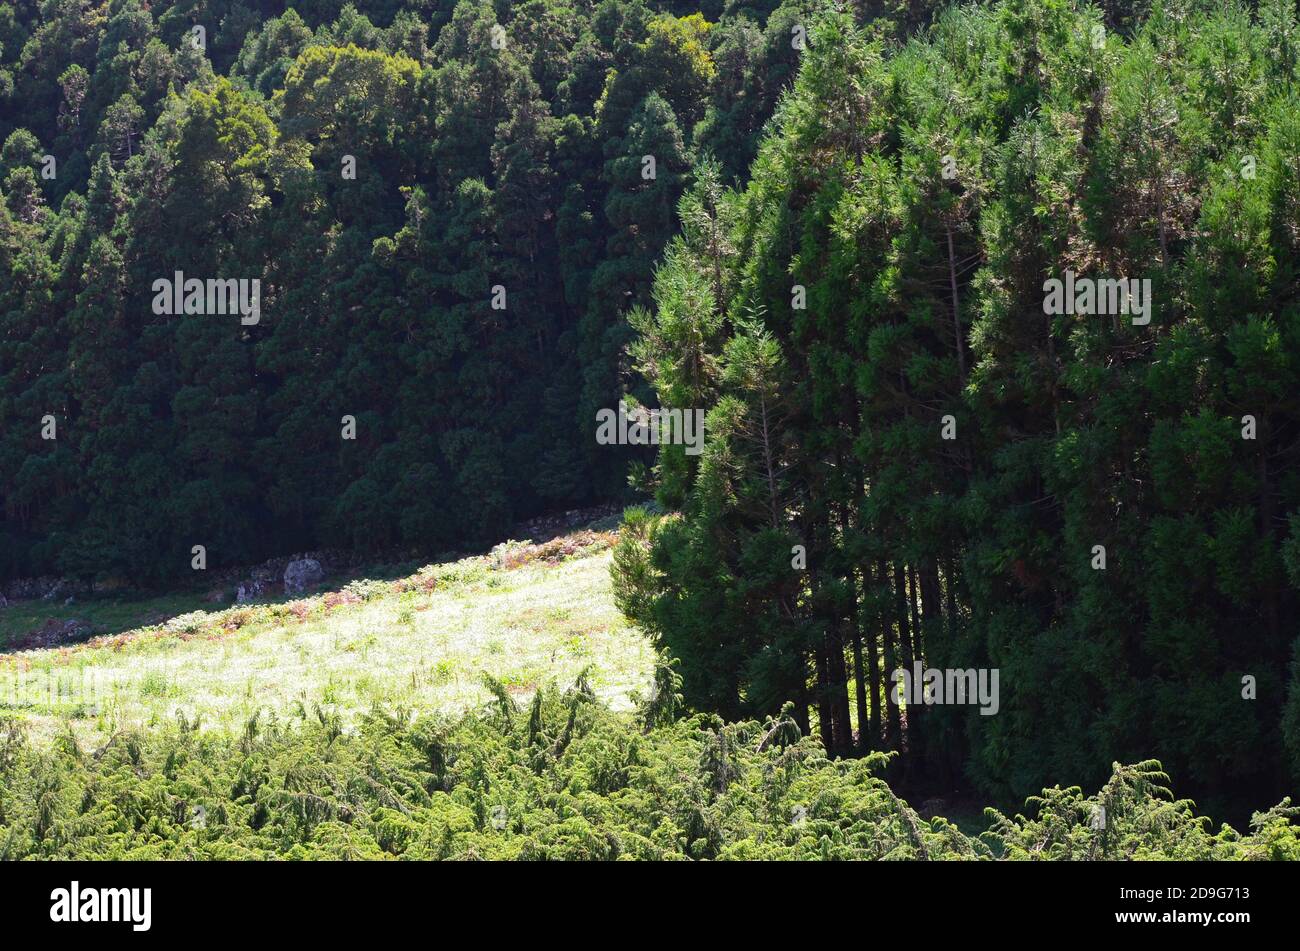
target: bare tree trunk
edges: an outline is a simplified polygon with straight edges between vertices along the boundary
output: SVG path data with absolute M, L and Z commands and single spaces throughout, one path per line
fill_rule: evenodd
M 812 642 L 816 645 L 813 650 L 816 674 L 816 687 L 815 696 L 818 713 L 818 727 L 823 746 L 828 756 L 836 753 L 835 716 L 832 701 L 827 631 L 823 630 L 820 636 Z M 813 606 L 820 604 L 817 565 L 810 559 L 808 569 L 810 601 Z M 819 552 L 816 521 L 810 518 L 805 524 L 804 536 L 807 540 L 807 549 L 809 553 Z
M 845 757 L 852 751 L 852 731 L 849 707 L 847 673 L 842 619 L 836 617 L 827 628 L 827 644 L 830 699 L 834 720 L 835 753 Z
M 957 560 L 955 552 L 950 552 L 947 561 L 945 570 L 946 618 L 947 622 L 945 636 L 948 643 L 955 643 L 959 634 L 957 629 L 958 621 L 956 583 Z
M 958 285 L 956 271 L 956 260 L 951 223 L 945 222 L 945 231 L 947 242 L 948 264 L 953 317 L 954 339 L 958 364 L 960 382 L 964 388 L 967 376 L 964 353 L 964 344 L 960 321 Z
M 855 689 L 854 697 L 858 705 L 858 752 L 871 752 L 871 731 L 870 712 L 867 707 L 867 672 L 862 667 L 862 599 L 858 573 L 853 572 L 853 673 Z
M 870 686 L 870 698 L 869 741 L 868 750 L 877 749 L 881 741 L 881 705 L 882 699 L 879 648 L 876 633 L 878 629 L 864 613 L 863 621 L 868 633 L 867 645 Z M 869 567 L 863 570 L 867 588 L 871 587 L 871 574 Z
M 914 669 L 915 654 L 909 622 L 909 614 L 907 606 L 906 569 L 897 563 L 894 567 L 894 599 L 899 638 L 902 649 L 904 667 L 911 673 Z M 907 706 L 906 727 L 904 742 L 906 748 L 904 763 L 904 773 L 909 779 L 913 773 L 915 757 L 919 743 L 922 703 L 909 702 Z M 911 702 L 921 695 L 922 686 L 913 679 Z
M 828 663 L 831 694 L 831 703 L 835 718 L 834 729 L 836 754 L 842 756 L 850 755 L 852 751 L 852 727 L 848 693 L 849 689 L 846 656 L 845 629 L 853 627 L 853 614 L 851 604 L 847 609 L 838 596 L 833 602 L 828 601 L 824 612 L 828 622 L 826 630 Z M 841 545 L 848 530 L 848 514 L 843 500 L 832 505 L 831 510 L 838 519 Z M 842 453 L 837 453 L 837 470 L 843 472 L 844 462 Z M 851 568 L 849 570 L 849 584 L 852 591 Z
M 804 737 L 810 734 L 811 727 L 810 707 L 811 703 L 808 691 L 807 676 L 807 671 L 805 666 L 798 688 L 798 699 L 795 706 L 794 719 Z
M 945 639 L 948 644 L 953 645 L 957 643 L 960 636 L 957 606 L 957 559 L 955 551 L 950 551 L 945 567 L 946 622 Z M 946 784 L 951 787 L 956 783 L 961 764 L 967 761 L 965 735 L 960 731 L 956 731 L 949 736 L 950 744 L 944 752 L 943 769 Z
M 817 703 L 820 737 L 827 755 L 834 755 L 835 751 L 834 716 L 830 704 L 830 689 L 826 651 L 823 643 L 822 648 L 816 651 L 817 687 Z
M 898 668 L 896 645 L 888 608 L 889 572 L 883 559 L 877 561 L 878 589 L 881 593 L 880 602 L 879 621 L 884 644 L 884 658 L 885 668 L 884 675 L 886 696 L 885 741 L 887 749 L 899 749 L 901 732 L 899 709 L 896 699 L 895 687 L 891 677 Z
M 924 648 L 921 623 L 920 608 L 920 590 L 915 566 L 909 564 L 907 567 L 908 599 L 911 621 L 911 629 L 914 659 L 924 660 Z
M 775 479 L 775 469 L 769 427 L 768 413 L 765 396 L 760 396 L 761 436 L 766 478 L 768 487 L 769 505 L 769 519 L 772 528 L 780 528 L 780 520 Z
M 927 557 L 917 571 L 919 582 L 921 606 L 921 628 L 925 659 L 929 664 L 934 661 L 933 652 L 943 639 L 943 624 L 938 567 L 935 557 Z M 941 770 L 946 774 L 946 769 L 936 768 L 936 750 L 933 743 L 926 743 L 926 774 L 934 775 Z M 935 731 L 931 720 L 931 728 L 927 740 L 933 740 Z M 937 752 L 942 753 L 942 747 Z

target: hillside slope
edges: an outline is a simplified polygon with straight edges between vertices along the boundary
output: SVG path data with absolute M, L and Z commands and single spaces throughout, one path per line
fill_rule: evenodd
M 300 599 L 177 613 L 185 599 L 78 605 L 61 610 L 103 616 L 173 612 L 167 619 L 80 644 L 0 654 L 0 710 L 17 714 L 41 737 L 51 737 L 69 724 L 79 733 L 110 735 L 120 728 L 153 725 L 181 714 L 208 726 L 239 727 L 255 713 L 281 715 L 319 704 L 350 722 L 377 704 L 425 712 L 466 711 L 491 696 L 482 679 L 488 674 L 522 701 L 547 682 L 571 684 L 584 669 L 596 695 L 615 709 L 628 708 L 631 693 L 647 687 L 654 658 L 647 640 L 617 612 L 609 592 L 609 534 L 582 532 L 538 546 L 507 542 L 489 554 L 426 567 L 404 578 L 362 580 Z M 29 603 L 0 609 L 0 627 L 34 610 Z

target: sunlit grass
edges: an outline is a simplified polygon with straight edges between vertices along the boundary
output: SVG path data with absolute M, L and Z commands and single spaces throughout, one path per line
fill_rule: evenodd
M 391 582 L 354 582 L 342 591 L 299 601 L 184 613 L 164 623 L 74 647 L 0 656 L 0 710 L 28 719 L 36 736 L 50 737 L 70 724 L 79 732 L 109 733 L 125 725 L 158 723 L 181 714 L 208 727 L 239 727 L 255 713 L 282 715 L 298 707 L 329 706 L 348 719 L 374 706 L 452 712 L 473 707 L 489 699 L 481 677 L 489 673 L 521 701 L 547 681 L 568 685 L 586 668 L 595 691 L 615 708 L 629 706 L 631 694 L 648 686 L 653 656 L 647 640 L 613 606 L 609 583 L 609 552 L 603 551 L 550 564 L 538 561 L 505 570 L 485 556 L 424 570 L 412 579 L 433 579 L 432 591 L 417 583 L 402 591 Z

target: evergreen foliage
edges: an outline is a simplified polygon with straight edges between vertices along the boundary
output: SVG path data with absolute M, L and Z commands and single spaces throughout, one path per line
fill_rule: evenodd
M 1300 831 L 1288 800 L 1252 818 L 1248 834 L 1224 826 L 1218 831 L 1164 789 L 1158 763 L 1119 767 L 1097 795 L 1085 798 L 1078 788 L 1045 790 L 1031 805 L 1032 818 L 988 812 L 989 831 L 972 836 L 945 818 L 923 819 L 879 777 L 886 753 L 859 760 L 829 760 L 817 739 L 802 736 L 789 718 L 728 724 L 704 714 L 672 722 L 662 705 L 643 707 L 644 726 L 591 700 L 580 682 L 567 691 L 543 690 L 524 711 L 506 702 L 453 721 L 377 709 L 353 731 L 345 731 L 329 710 L 303 708 L 287 720 L 253 717 L 240 734 L 208 731 L 184 719 L 146 731 L 122 730 L 97 749 L 83 747 L 70 732 L 48 750 L 29 746 L 17 721 L 0 722 L 0 859 L 510 859 L 545 860 L 1044 859 L 1300 859 Z M 1101 804 L 1115 820 L 1102 833 L 1090 818 Z
M 773 715 L 786 701 L 834 754 L 899 751 L 897 778 L 947 789 L 968 780 L 996 798 L 1020 798 L 1064 775 L 1101 785 L 1114 763 L 1159 758 L 1206 807 L 1240 814 L 1295 787 L 1300 680 L 1295 679 L 1300 426 L 1295 374 L 1300 308 L 1295 276 L 1300 218 L 1293 6 L 1168 0 L 1133 20 L 1062 0 L 1009 0 L 951 8 L 903 44 L 841 12 L 819 17 L 797 78 L 764 134 L 747 184 L 726 188 L 705 164 L 678 206 L 683 223 L 655 275 L 653 306 L 634 313 L 631 353 L 664 404 L 707 407 L 706 447 L 697 460 L 664 446 L 653 474 L 664 516 L 632 518 L 615 561 L 621 606 L 680 661 L 686 703 L 731 717 Z M 925 666 L 1000 670 L 1001 710 L 885 702 L 891 671 Z M 1045 281 L 1065 274 L 1151 281 L 1149 324 L 1119 314 L 1047 313 Z
M 675 207 L 698 155 L 715 153 L 734 178 L 747 169 L 761 128 L 797 64 L 788 25 L 813 11 L 805 1 L 713 4 L 706 15 L 658 0 L 263 2 L 256 0 L 21 0 L 0 4 L 0 579 L 49 572 L 162 585 L 188 575 L 192 545 L 204 544 L 212 569 L 318 546 L 460 548 L 497 541 L 522 517 L 624 496 L 627 454 L 599 452 L 592 438 L 594 413 L 639 386 L 624 357 L 630 307 L 649 304 L 654 262 L 679 226 Z M 180 271 L 188 277 L 261 280 L 261 319 L 253 325 L 207 315 L 154 315 L 152 282 Z M 356 439 L 340 438 L 344 416 L 355 418 Z M 44 417 L 55 417 L 57 439 L 42 439 Z M 656 157 L 656 177 L 642 177 L 644 155 Z

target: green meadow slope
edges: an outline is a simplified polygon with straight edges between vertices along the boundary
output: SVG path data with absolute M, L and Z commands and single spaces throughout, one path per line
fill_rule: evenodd
M 597 697 L 616 710 L 629 708 L 632 695 L 648 685 L 654 657 L 646 638 L 618 613 L 609 591 L 609 535 L 586 532 L 542 546 L 508 544 L 487 555 L 426 567 L 406 577 L 356 581 L 300 598 L 205 611 L 185 596 L 133 602 L 95 601 L 67 606 L 27 602 L 0 609 L 0 651 L 51 617 L 78 617 L 101 629 L 120 631 L 78 644 L 0 654 L 0 708 L 26 722 L 35 736 L 49 738 L 69 726 L 79 734 L 108 736 L 118 729 L 153 725 L 180 715 L 208 727 L 240 727 L 255 713 L 282 715 L 319 704 L 350 722 L 377 704 L 425 713 L 465 711 L 482 704 L 490 695 L 483 678 L 491 676 L 522 702 L 545 683 L 572 683 L 584 669 Z M 149 618 L 151 623 L 123 628 L 134 618 Z

